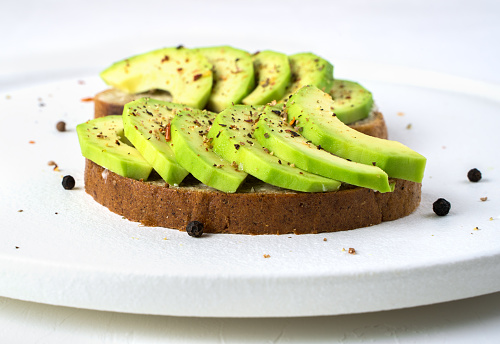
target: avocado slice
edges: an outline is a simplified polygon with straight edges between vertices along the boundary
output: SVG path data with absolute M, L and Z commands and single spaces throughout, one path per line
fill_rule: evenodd
M 84 123 L 77 125 L 76 129 L 79 140 L 82 155 L 86 158 L 107 169 L 121 176 L 139 180 L 142 179 L 146 180 L 150 174 L 153 168 L 130 143 L 124 136 L 124 130 L 121 116 L 107 116 L 88 121 Z
M 334 105 L 333 110 L 339 120 L 346 124 L 349 124 L 367 118 L 372 110 L 373 106 L 373 98 L 371 92 L 370 92 L 358 83 L 346 80 L 335 79 L 333 83 L 332 89 L 328 92 L 334 101 Z
M 266 148 L 259 144 L 255 138 L 253 130 L 254 124 L 258 121 L 260 112 L 263 108 L 258 109 L 252 106 L 236 105 L 225 110 L 218 114 L 207 136 L 211 139 L 211 143 L 215 152 L 234 166 L 263 181 L 276 186 L 297 191 L 310 192 L 320 192 L 336 190 L 340 187 L 341 183 L 337 181 L 306 172 L 275 156 Z
M 334 81 L 333 76 L 334 67 L 326 60 L 312 53 L 307 52 L 305 53 L 300 53 L 289 56 L 289 59 L 291 71 L 291 82 L 287 87 L 285 94 L 281 101 L 286 101 L 290 95 L 294 93 L 302 87 L 306 85 L 313 85 L 325 92 L 329 92 L 332 87 Z
M 255 129 L 255 136 L 260 144 L 264 146 L 274 153 L 279 158 L 293 163 L 298 167 L 304 170 L 347 183 L 358 186 L 373 189 L 382 192 L 388 192 L 393 191 L 389 183 L 387 174 L 381 169 L 375 166 L 362 164 L 350 161 L 331 154 L 320 147 L 316 146 L 299 134 L 300 127 L 296 126 L 294 127 L 282 120 L 282 113 L 279 107 L 266 106 L 262 113 Z
M 289 65 L 288 55 L 268 50 L 254 54 L 253 61 L 257 82 L 257 87 L 248 95 L 242 100 L 242 104 L 253 105 L 263 105 L 275 100 L 280 100 L 284 95 L 291 78 L 290 63 Z
M 204 184 L 225 192 L 234 193 L 245 179 L 248 174 L 231 166 L 231 163 L 223 159 L 212 151 L 209 141 L 206 135 L 216 115 L 208 112 L 186 111 L 180 111 L 173 119 L 171 123 L 172 147 L 178 162 L 196 178 Z
M 178 163 L 174 153 L 170 145 L 170 138 L 167 140 L 170 123 L 176 113 L 185 109 L 190 109 L 183 105 L 147 98 L 142 98 L 124 105 L 123 120 L 125 134 L 144 158 L 147 161 L 153 166 L 158 173 L 168 184 L 175 185 L 179 185 L 189 172 Z
M 194 50 L 180 47 L 176 48 L 165 48 L 132 57 L 115 63 L 100 74 L 101 78 L 109 85 L 127 93 L 140 93 L 155 89 L 167 91 L 171 94 L 175 103 L 180 103 L 195 108 L 203 108 L 210 95 L 213 79 L 211 70 L 212 66 L 203 55 Z
M 206 106 L 211 111 L 219 112 L 234 104 L 241 103 L 241 100 L 252 91 L 255 85 L 254 69 L 251 55 L 245 51 L 228 46 L 220 46 L 216 47 L 206 47 L 197 49 L 213 66 L 213 84 L 212 91 Z
M 338 119 L 332 109 L 336 106 L 330 95 L 313 86 L 305 86 L 295 93 L 286 103 L 287 121 L 294 119 L 296 125 L 302 128 L 301 134 L 313 143 L 338 156 L 368 165 L 376 165 L 386 172 L 390 177 L 403 179 L 416 182 L 422 181 L 426 163 L 426 158 L 402 144 L 398 142 L 377 138 L 363 134 L 349 127 Z

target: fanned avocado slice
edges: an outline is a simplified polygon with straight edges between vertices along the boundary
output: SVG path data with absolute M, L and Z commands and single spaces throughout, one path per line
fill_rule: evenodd
M 146 180 L 150 174 L 153 168 L 130 143 L 124 136 L 124 130 L 121 116 L 108 116 L 100 118 L 94 119 L 78 125 L 76 129 L 78 135 L 81 151 L 84 157 L 109 170 L 124 177 L 140 180 L 141 179 Z
M 282 114 L 280 107 L 267 106 L 262 113 L 255 129 L 255 136 L 261 145 L 265 146 L 278 157 L 289 162 L 293 163 L 298 167 L 304 170 L 354 185 L 368 188 L 383 192 L 388 192 L 393 191 L 389 183 L 387 174 L 381 169 L 375 166 L 362 164 L 354 162 L 335 156 L 319 147 L 314 145 L 299 133 L 303 129 L 299 126 L 292 127 L 290 124 L 283 121 Z
M 334 81 L 333 76 L 334 67 L 326 60 L 312 53 L 300 53 L 289 56 L 291 72 L 291 82 L 287 87 L 283 101 L 286 101 L 290 95 L 294 93 L 302 87 L 306 85 L 313 85 L 325 92 L 329 92 L 332 87 Z
M 320 192 L 336 190 L 340 187 L 341 182 L 303 171 L 292 164 L 271 154 L 269 150 L 258 143 L 254 136 L 253 128 L 258 119 L 261 110 L 251 106 L 237 105 L 225 110 L 218 114 L 208 134 L 214 151 L 224 159 L 231 162 L 233 166 L 250 174 L 263 181 L 273 185 L 297 191 L 310 192 Z
M 301 134 L 313 143 L 338 156 L 368 165 L 376 165 L 386 172 L 390 177 L 403 179 L 416 182 L 422 181 L 426 163 L 426 158 L 402 144 L 398 142 L 377 138 L 363 134 L 349 127 L 340 121 L 332 110 L 335 104 L 330 95 L 313 86 L 305 86 L 294 94 L 286 103 L 287 121 L 295 120 L 297 126 L 302 128 Z
M 180 111 L 174 118 L 171 123 L 172 147 L 178 162 L 196 178 L 204 184 L 225 192 L 234 193 L 245 179 L 248 174 L 231 166 L 231 164 L 213 152 L 210 142 L 206 135 L 216 114 L 206 112 L 188 111 Z
M 213 88 L 206 107 L 212 111 L 219 112 L 234 104 L 241 103 L 241 100 L 252 91 L 255 85 L 254 69 L 251 55 L 248 52 L 228 46 L 221 46 L 217 47 L 207 47 L 196 49 L 203 55 L 204 55 L 213 66 Z
M 183 105 L 157 100 L 146 98 L 142 98 L 125 105 L 123 113 L 123 120 L 125 133 L 127 137 L 134 145 L 143 157 L 147 161 L 153 166 L 158 173 L 168 184 L 175 185 L 179 185 L 189 172 L 178 163 L 174 153 L 170 145 L 170 123 L 177 112 L 190 108 Z M 195 110 L 201 112 L 203 110 Z
M 139 93 L 155 89 L 167 91 L 173 96 L 173 102 L 200 109 L 204 107 L 210 95 L 213 79 L 211 70 L 212 66 L 203 55 L 194 50 L 179 47 L 177 48 L 165 48 L 132 57 L 115 63 L 100 74 L 101 78 L 109 85 L 127 93 Z
M 358 83 L 352 81 L 336 79 L 334 81 L 332 89 L 328 92 L 334 101 L 334 105 L 332 110 L 343 123 L 348 124 L 367 118 L 372 110 L 373 104 L 373 98 L 371 92 L 370 92 Z
M 242 103 L 248 105 L 264 105 L 274 100 L 279 101 L 284 95 L 291 78 L 290 64 L 289 63 L 288 56 L 284 54 L 268 50 L 256 53 L 253 57 L 253 61 L 257 82 L 257 87 L 247 96 L 242 101 Z

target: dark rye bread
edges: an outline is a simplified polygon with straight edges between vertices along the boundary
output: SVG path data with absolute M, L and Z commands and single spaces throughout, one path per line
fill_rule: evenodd
M 94 102 L 94 117 L 96 118 L 111 115 L 122 115 L 124 104 L 143 97 L 148 97 L 165 101 L 171 101 L 171 97 L 169 93 L 162 91 L 153 91 L 137 94 L 128 94 L 115 89 L 109 89 L 99 93 L 93 98 Z M 388 138 L 387 129 L 383 116 L 380 112 L 373 110 L 370 114 L 368 118 L 348 125 L 356 130 L 368 135 L 386 139 Z
M 136 221 L 148 226 L 158 226 L 184 230 L 189 222 L 196 220 L 204 223 L 205 231 L 209 233 L 260 234 L 301 234 L 340 231 L 370 226 L 400 218 L 410 214 L 419 206 L 421 194 L 421 184 L 413 182 L 397 179 L 394 192 L 390 193 L 381 193 L 365 188 L 344 186 L 341 190 L 335 192 L 315 193 L 301 193 L 274 187 L 249 177 L 236 193 L 232 194 L 220 192 L 208 187 L 189 177 L 180 187 L 169 186 L 159 178 L 146 182 L 134 180 L 120 176 L 88 160 L 85 169 L 85 190 L 99 203 L 116 213 L 132 221 Z

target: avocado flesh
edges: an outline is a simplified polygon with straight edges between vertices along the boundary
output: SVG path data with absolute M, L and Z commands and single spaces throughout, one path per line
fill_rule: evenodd
M 212 66 L 203 55 L 196 51 L 184 48 L 163 48 L 123 60 L 115 63 L 100 74 L 101 78 L 109 85 L 127 93 L 134 94 L 156 89 L 167 91 L 173 96 L 173 102 L 200 109 L 204 107 L 210 95 L 213 79 L 211 70 Z
M 100 118 L 94 119 L 78 125 L 76 128 L 82 154 L 84 157 L 109 170 L 124 177 L 140 180 L 141 179 L 146 180 L 150 174 L 153 168 L 128 141 L 124 135 L 124 130 L 121 116 L 107 116 Z
M 286 110 L 288 122 L 294 118 L 299 126 L 303 128 L 301 134 L 313 143 L 338 156 L 367 165 L 375 165 L 383 170 L 392 178 L 398 178 L 421 183 L 423 176 L 426 162 L 426 158 L 402 144 L 398 142 L 368 136 L 350 128 L 339 120 L 331 109 L 335 104 L 330 95 L 313 86 L 305 86 L 289 99 L 286 104 Z
M 312 53 L 300 53 L 289 56 L 291 72 L 291 82 L 287 87 L 285 94 L 281 101 L 286 101 L 290 96 L 302 87 L 306 85 L 313 85 L 325 92 L 329 92 L 332 87 L 334 81 L 333 76 L 334 67 L 326 60 Z
M 179 185 L 189 172 L 178 163 L 169 142 L 167 142 L 166 136 L 167 126 L 178 112 L 187 108 L 183 105 L 157 100 L 146 98 L 142 98 L 125 105 L 123 113 L 123 119 L 125 135 L 132 143 L 144 158 L 147 161 L 152 165 L 160 176 L 170 185 Z
M 232 165 L 263 181 L 276 186 L 297 191 L 310 192 L 320 192 L 336 190 L 340 187 L 341 183 L 337 181 L 312 174 L 292 166 L 287 162 L 271 154 L 255 139 L 253 131 L 254 124 L 258 121 L 260 112 L 254 106 L 236 105 L 225 110 L 218 114 L 208 134 L 215 153 L 219 155 L 226 160 L 232 162 Z
M 345 159 L 338 157 L 316 146 L 299 134 L 300 126 L 294 128 L 287 123 L 282 121 L 282 116 L 277 113 L 281 112 L 278 107 L 267 106 L 262 113 L 255 129 L 255 136 L 260 144 L 264 146 L 274 153 L 275 156 L 295 164 L 298 167 L 306 171 L 321 175 L 325 177 L 338 180 L 349 184 L 372 189 L 382 192 L 388 192 L 393 191 L 389 183 L 387 174 L 381 169 L 371 165 L 367 165 L 349 161 Z
M 288 56 L 284 54 L 272 51 L 263 51 L 253 55 L 253 61 L 257 82 L 257 87 L 248 95 L 242 100 L 242 103 L 248 105 L 263 105 L 275 100 L 280 100 L 284 95 L 291 78 L 290 66 Z
M 233 104 L 241 103 L 241 100 L 253 90 L 255 85 L 254 69 L 251 55 L 245 51 L 227 46 L 220 46 L 218 47 L 206 47 L 197 49 L 213 66 L 213 84 L 211 94 L 206 105 L 207 109 L 212 111 L 219 112 Z
M 346 80 L 335 79 L 333 85 L 333 86 L 329 93 L 334 102 L 334 106 L 332 110 L 336 115 L 339 120 L 346 124 L 350 124 L 368 117 L 373 107 L 373 98 L 371 93 L 358 83 Z
M 231 166 L 231 163 L 223 159 L 213 152 L 206 136 L 216 114 L 205 112 L 180 111 L 174 118 L 171 123 L 172 137 L 172 147 L 176 157 L 177 161 L 197 179 L 206 185 L 210 186 L 223 192 L 234 193 L 245 179 L 248 174 Z

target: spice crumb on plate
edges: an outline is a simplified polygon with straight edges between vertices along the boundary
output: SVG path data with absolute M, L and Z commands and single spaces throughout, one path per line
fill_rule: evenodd
M 480 199 L 482 202 L 487 201 L 488 198 L 486 197 L 481 197 Z
M 356 254 L 356 250 L 353 248 L 349 248 L 348 253 L 351 254 Z
M 263 257 L 265 258 L 269 258 L 272 257 L 268 254 L 264 254 Z
M 53 161 L 49 161 L 48 164 L 48 166 L 53 166 L 53 170 L 55 171 L 59 171 L 59 167 L 58 167 L 57 163 L 56 163 Z

